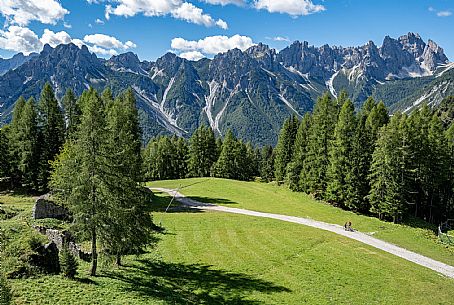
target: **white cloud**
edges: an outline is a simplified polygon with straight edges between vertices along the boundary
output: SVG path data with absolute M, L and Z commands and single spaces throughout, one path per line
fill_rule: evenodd
M 54 0 L 0 0 L 0 12 L 7 20 L 7 24 L 15 24 L 21 26 L 26 26 L 32 21 L 38 21 L 45 24 L 56 24 L 57 21 L 62 19 L 69 11 L 62 7 L 58 1 Z
M 40 40 L 42 44 L 42 45 L 47 44 L 48 44 L 53 47 L 55 47 L 61 44 L 67 44 L 72 42 L 72 39 L 69 34 L 64 31 L 59 32 L 55 33 L 49 29 L 45 29 L 43 34 Z
M 200 40 L 196 41 L 192 41 L 181 38 L 176 38 L 172 39 L 171 44 L 172 49 L 185 52 L 192 51 L 197 51 L 201 53 L 206 54 L 212 55 L 225 52 L 231 49 L 237 48 L 243 50 L 245 50 L 250 47 L 254 45 L 254 44 L 251 38 L 246 36 L 235 35 L 230 37 L 224 36 L 210 36 Z
M 88 47 L 89 51 L 95 53 L 99 55 L 104 56 L 110 55 L 111 56 L 118 55 L 118 52 L 114 49 L 108 49 L 100 47 L 96 45 L 88 45 Z
M 240 6 L 242 6 L 246 4 L 245 2 L 247 2 L 244 0 L 203 0 L 204 2 L 215 5 L 220 5 L 224 6 L 230 4 L 234 4 Z
M 290 39 L 287 37 L 277 36 L 275 37 L 271 37 L 273 38 L 267 37 L 267 39 L 280 42 L 290 42 Z
M 96 25 L 97 24 L 104 25 L 104 21 L 98 18 L 95 20 Z
M 271 13 L 283 13 L 288 14 L 295 17 L 305 15 L 307 15 L 323 11 L 326 9 L 323 5 L 316 5 L 310 0 L 255 0 L 254 4 L 255 8 L 260 9 L 266 10 Z
M 428 11 L 433 13 L 437 15 L 439 17 L 448 17 L 452 15 L 452 12 L 448 10 L 441 11 L 436 9 L 432 6 L 428 8 Z
M 34 32 L 27 28 L 18 26 L 11 26 L 5 31 L 0 30 L 0 48 L 11 51 L 22 52 L 27 55 L 30 53 L 41 49 L 42 45 L 38 37 Z
M 195 6 L 191 3 L 187 2 L 183 2 L 183 0 L 112 0 L 109 2 L 114 2 L 117 6 L 106 5 L 105 10 L 105 18 L 109 21 L 110 15 L 114 15 L 127 17 L 131 17 L 138 14 L 142 14 L 149 17 L 170 15 L 174 18 L 184 20 L 188 22 L 208 26 L 206 27 L 218 26 L 226 30 L 227 26 L 226 22 L 220 19 L 216 20 L 209 15 L 204 13 L 202 9 Z
M 64 27 L 69 29 L 72 28 L 72 25 L 66 22 L 64 22 L 63 25 Z
M 45 29 L 41 38 L 28 28 L 12 25 L 6 30 L 0 30 L 0 48 L 3 49 L 18 52 L 22 52 L 27 55 L 32 52 L 40 52 L 45 44 L 55 47 L 61 44 L 66 44 L 73 43 L 79 47 L 86 45 L 90 51 L 103 56 L 116 55 L 121 51 L 129 49 L 137 47 L 131 40 L 123 43 L 114 37 L 101 34 L 86 35 L 83 40 L 79 39 L 74 39 L 65 31 L 56 32 L 56 33 L 48 29 Z
M 92 34 L 90 35 L 86 35 L 83 40 L 85 42 L 96 46 L 101 48 L 108 49 L 117 49 L 126 50 L 130 48 L 135 48 L 136 46 L 133 42 L 129 41 L 125 43 L 123 43 L 116 38 L 115 37 L 103 34 Z
M 184 52 L 180 54 L 179 53 L 179 57 L 184 58 L 188 60 L 195 61 L 197 61 L 205 57 L 201 52 L 197 51 L 191 51 L 187 52 Z
M 437 11 L 437 16 L 440 17 L 447 17 L 452 15 L 452 12 L 450 11 L 439 11 L 438 13 Z

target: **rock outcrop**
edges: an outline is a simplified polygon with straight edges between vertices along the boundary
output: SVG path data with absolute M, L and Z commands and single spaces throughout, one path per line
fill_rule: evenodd
M 38 219 L 53 218 L 57 219 L 62 220 L 68 219 L 69 213 L 67 209 L 63 207 L 58 205 L 52 201 L 48 200 L 47 196 L 43 196 L 36 200 L 32 210 L 32 215 L 33 219 Z

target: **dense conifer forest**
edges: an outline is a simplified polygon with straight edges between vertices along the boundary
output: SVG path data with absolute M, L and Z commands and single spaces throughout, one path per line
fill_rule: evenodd
M 222 137 L 216 138 L 212 128 L 200 126 L 189 139 L 173 136 L 154 137 L 143 147 L 134 96 L 131 89 L 115 98 L 108 88 L 100 95 L 93 89 L 85 91 L 78 99 L 70 89 L 59 104 L 50 86 L 46 83 L 38 100 L 18 98 L 12 122 L 1 129 L 0 139 L 2 187 L 19 189 L 29 192 L 44 193 L 51 189 L 64 200 L 73 200 L 71 196 L 89 196 L 85 191 L 73 195 L 74 173 L 89 175 L 91 185 L 80 186 L 95 193 L 100 189 L 114 202 L 118 194 L 115 190 L 130 189 L 134 197 L 136 183 L 144 181 L 210 176 L 248 181 L 256 178 L 262 181 L 288 185 L 293 191 L 305 192 L 339 207 L 397 222 L 410 214 L 435 224 L 452 216 L 454 205 L 454 127 L 449 98 L 436 111 L 425 105 L 409 114 L 395 113 L 390 116 L 384 103 L 370 98 L 357 111 L 345 92 L 334 100 L 328 93 L 319 98 L 312 113 L 306 113 L 302 118 L 295 116 L 288 118 L 283 124 L 276 147 L 256 147 L 237 138 L 230 130 Z M 105 201 L 96 200 L 101 206 Z

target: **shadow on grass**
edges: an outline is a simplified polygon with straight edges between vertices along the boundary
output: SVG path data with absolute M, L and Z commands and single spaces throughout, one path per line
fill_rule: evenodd
M 74 280 L 82 284 L 93 285 L 97 285 L 99 284 L 95 281 L 89 278 L 83 277 L 84 278 L 80 277 L 75 277 Z
M 259 279 L 243 274 L 211 269 L 211 266 L 195 264 L 168 263 L 160 261 L 154 262 L 146 260 L 141 260 L 140 264 L 126 267 L 120 270 L 106 273 L 102 275 L 125 283 L 124 290 L 127 292 L 134 292 L 146 296 L 160 299 L 172 304 L 260 304 L 257 301 L 245 300 L 245 297 L 254 292 L 272 293 L 281 292 L 291 292 L 288 288 L 276 285 L 270 282 Z
M 199 202 L 212 204 L 217 205 L 222 205 L 239 204 L 236 202 L 232 201 L 228 199 L 220 198 L 205 197 L 195 196 L 189 196 L 191 199 Z

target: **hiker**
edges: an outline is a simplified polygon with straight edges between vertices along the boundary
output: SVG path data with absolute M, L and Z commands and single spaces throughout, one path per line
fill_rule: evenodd
M 348 230 L 347 226 L 347 222 L 345 222 L 344 226 L 344 230 L 348 231 L 346 230 Z
M 353 232 L 355 230 L 353 230 L 351 221 L 349 221 L 348 224 L 348 230 Z

